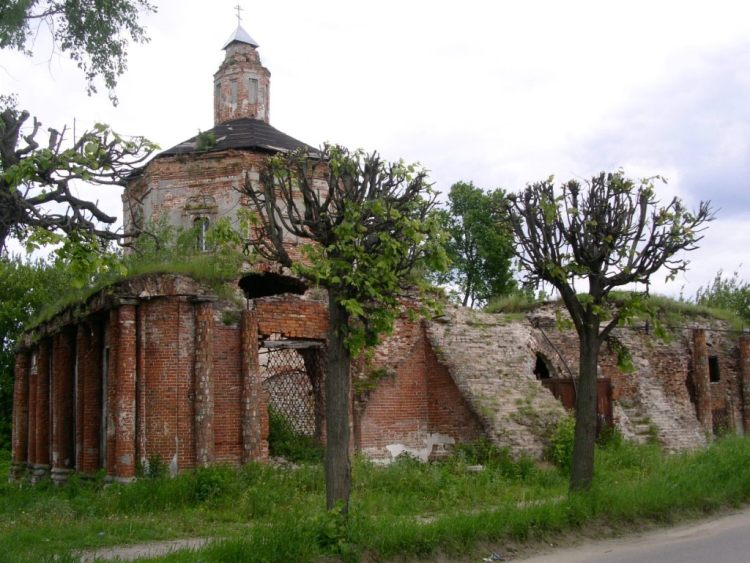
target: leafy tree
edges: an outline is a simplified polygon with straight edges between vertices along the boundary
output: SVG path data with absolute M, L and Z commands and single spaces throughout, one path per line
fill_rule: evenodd
M 0 261 L 0 344 L 0 449 L 10 448 L 11 416 L 14 374 L 14 342 L 24 329 L 27 323 L 44 305 L 64 292 L 69 280 L 68 269 L 60 263 L 52 263 L 44 261 L 23 261 L 17 257 L 2 257 Z
M 441 211 L 449 237 L 446 247 L 452 264 L 450 269 L 439 281 L 452 283 L 458 286 L 463 306 L 473 306 L 478 303 L 486 303 L 491 297 L 510 293 L 516 287 L 511 272 L 511 260 L 514 254 L 512 244 L 512 231 L 508 220 L 505 194 L 501 189 L 485 192 L 471 183 L 459 182 L 452 185 L 449 192 L 447 208 Z
M 28 55 L 32 54 L 31 48 L 41 29 L 45 28 L 49 31 L 55 49 L 67 53 L 84 73 L 89 94 L 96 92 L 95 80 L 100 77 L 109 91 L 111 100 L 116 103 L 114 89 L 118 79 L 126 69 L 128 37 L 139 44 L 149 40 L 139 18 L 142 12 L 154 12 L 155 8 L 146 0 L 7 0 L 0 8 L 0 48 L 18 50 Z
M 122 185 L 128 176 L 158 147 L 142 137 L 124 138 L 110 130 L 107 126 L 99 124 L 76 139 L 69 139 L 65 129 L 61 132 L 50 128 L 43 146 L 37 138 L 42 124 L 34 117 L 31 129 L 24 134 L 22 129 L 30 117 L 29 112 L 17 110 L 13 99 L 5 97 L 0 100 L 0 253 L 5 252 L 7 240 L 12 237 L 22 241 L 35 233 L 44 242 L 59 242 L 54 234 L 77 232 L 82 237 L 116 240 L 123 235 L 100 226 L 114 224 L 117 217 L 109 216 L 94 203 L 77 197 L 73 188 L 78 180 L 100 185 Z
M 424 170 L 402 162 L 386 163 L 375 153 L 351 152 L 339 146 L 326 146 L 321 153 L 312 156 L 300 151 L 271 157 L 256 186 L 247 181 L 244 188 L 257 214 L 257 225 L 250 243 L 262 257 L 279 263 L 327 290 L 329 304 L 328 365 L 325 388 L 326 403 L 327 443 L 325 464 L 327 501 L 329 510 L 343 502 L 342 510 L 346 514 L 351 486 L 351 466 L 349 456 L 349 400 L 351 360 L 366 347 L 375 345 L 380 334 L 389 331 L 403 307 L 401 297 L 413 284 L 411 273 L 418 263 L 428 263 L 433 270 L 446 261 L 438 223 L 430 212 L 435 200 Z M 299 247 L 292 243 L 295 237 L 303 242 Z
M 687 267 L 687 260 L 675 257 L 681 250 L 693 250 L 701 238 L 700 233 L 712 217 L 709 202 L 702 202 L 696 212 L 689 212 L 677 197 L 661 208 L 655 196 L 654 178 L 634 180 L 625 177 L 622 171 L 595 176 L 582 187 L 577 181 L 572 180 L 555 189 L 552 178 L 528 186 L 518 194 L 511 196 L 510 215 L 517 242 L 517 255 L 531 283 L 547 282 L 553 285 L 560 294 L 579 336 L 579 377 L 576 406 L 576 422 L 570 482 L 571 490 L 588 488 L 593 476 L 596 421 L 596 397 L 597 361 L 601 344 L 618 324 L 627 321 L 639 301 L 638 293 L 618 303 L 608 299 L 612 290 L 620 286 L 648 282 L 650 277 L 662 268 L 672 277 Z M 576 282 L 589 287 L 586 293 L 576 290 Z
M 696 303 L 710 307 L 724 309 L 734 312 L 746 323 L 750 323 L 750 283 L 740 279 L 739 272 L 735 271 L 731 277 L 724 277 L 723 271 L 719 270 L 711 283 L 705 287 L 700 287 L 697 291 L 695 297 Z

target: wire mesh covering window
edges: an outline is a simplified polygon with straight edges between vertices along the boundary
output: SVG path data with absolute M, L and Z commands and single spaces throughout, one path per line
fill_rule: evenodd
M 314 436 L 316 432 L 316 390 L 312 384 L 320 385 L 319 379 L 308 375 L 308 369 L 313 369 L 317 350 L 302 350 L 284 347 L 283 342 L 274 342 L 274 347 L 261 347 L 259 357 L 263 384 L 268 394 L 269 402 L 277 411 L 285 416 L 297 433 L 308 436 Z M 305 354 L 307 354 L 308 361 L 306 366 Z

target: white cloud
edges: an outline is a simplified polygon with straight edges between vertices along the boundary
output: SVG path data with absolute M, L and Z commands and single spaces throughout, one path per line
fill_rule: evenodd
M 563 180 L 621 166 L 638 175 L 661 173 L 671 178 L 667 194 L 678 193 L 692 203 L 709 196 L 725 208 L 708 233 L 722 233 L 717 243 L 707 236 L 704 246 L 712 251 L 694 253 L 692 271 L 706 272 L 707 280 L 719 266 L 730 270 L 739 262 L 750 263 L 745 224 L 749 210 L 744 192 L 748 172 L 748 123 L 750 8 L 744 2 L 634 1 L 616 4 L 602 1 L 456 2 L 419 0 L 358 3 L 341 0 L 244 3 L 243 25 L 260 44 L 260 55 L 272 74 L 271 123 L 279 129 L 313 145 L 327 140 L 380 151 L 387 157 L 422 161 L 443 191 L 457 180 L 473 180 L 478 186 L 514 189 L 552 174 Z M 120 106 L 112 108 L 104 95 L 87 98 L 82 75 L 65 56 L 52 56 L 40 37 L 34 61 L 5 51 L 0 69 L 0 89 L 19 92 L 21 103 L 38 114 L 48 124 L 72 123 L 81 128 L 100 120 L 127 134 L 144 134 L 166 148 L 212 126 L 212 76 L 224 56 L 220 48 L 235 25 L 233 6 L 237 1 L 166 0 L 159 3 L 159 14 L 145 18 L 153 41 L 130 48 L 129 67 L 118 88 Z M 98 195 L 110 212 L 119 210 L 119 194 Z M 685 282 L 693 292 L 698 277 L 692 273 Z M 676 294 L 679 284 L 665 290 Z

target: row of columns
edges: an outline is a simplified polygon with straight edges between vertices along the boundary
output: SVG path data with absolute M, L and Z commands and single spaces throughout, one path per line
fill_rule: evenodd
M 127 482 L 135 478 L 137 458 L 146 456 L 146 370 L 144 317 L 136 299 L 121 299 L 104 319 L 89 318 L 40 341 L 34 349 L 21 351 L 16 354 L 13 423 L 13 476 L 17 478 L 30 469 L 33 481 L 50 474 L 55 481 L 64 482 L 73 470 L 90 475 L 102 468 L 117 481 Z M 215 400 L 214 356 L 215 324 L 213 298 L 193 299 L 195 320 L 193 389 L 194 395 L 194 444 L 196 465 L 204 466 L 215 460 Z M 258 319 L 255 310 L 242 311 L 240 327 L 241 361 L 241 405 L 242 463 L 268 457 L 268 418 L 258 358 Z
M 242 442 L 241 463 L 267 458 L 268 452 L 267 436 L 268 432 L 268 418 L 265 399 L 263 393 L 258 353 L 259 338 L 257 313 L 253 310 L 244 310 L 241 315 L 240 325 L 241 377 L 240 418 Z M 195 316 L 195 347 L 196 351 L 194 371 L 195 411 L 195 426 L 194 430 L 196 462 L 200 466 L 206 466 L 215 460 L 214 390 L 214 311 L 210 300 L 202 299 L 196 301 Z
M 73 470 L 90 475 L 105 466 L 109 475 L 120 481 L 131 481 L 135 476 L 135 453 L 136 324 L 136 300 L 121 300 L 118 307 L 110 311 L 108 320 L 104 323 L 90 319 L 72 327 L 67 327 L 39 342 L 34 349 L 19 351 L 16 356 L 15 370 L 12 451 L 13 456 L 12 477 L 19 478 L 26 470 L 30 471 L 33 482 L 49 474 L 57 482 L 64 482 Z M 103 333 L 105 323 L 107 332 L 107 343 Z M 102 457 L 102 446 L 107 455 Z

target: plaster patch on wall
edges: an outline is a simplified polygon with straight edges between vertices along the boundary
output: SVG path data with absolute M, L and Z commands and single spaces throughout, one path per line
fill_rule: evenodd
M 409 447 L 401 443 L 389 444 L 386 447 L 390 455 L 390 459 L 381 460 L 386 464 L 397 459 L 402 454 L 406 453 L 424 462 L 428 462 L 436 446 L 443 449 L 447 446 L 455 444 L 455 440 L 450 436 L 438 433 L 430 433 L 425 436 L 424 441 L 425 446 L 422 448 Z

